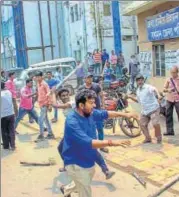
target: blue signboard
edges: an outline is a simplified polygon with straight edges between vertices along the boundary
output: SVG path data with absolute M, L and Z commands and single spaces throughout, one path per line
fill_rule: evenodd
M 147 18 L 146 21 L 148 37 L 148 40 L 151 41 L 163 40 L 172 38 L 176 38 L 179 37 L 179 7 L 176 7 L 176 8 L 166 11 L 152 17 Z
M 118 56 L 121 51 L 122 53 L 122 48 L 121 33 L 120 18 L 119 7 L 120 5 L 118 1 L 114 1 L 110 2 L 112 3 L 112 8 L 113 24 L 114 40 L 114 41 L 115 52 Z

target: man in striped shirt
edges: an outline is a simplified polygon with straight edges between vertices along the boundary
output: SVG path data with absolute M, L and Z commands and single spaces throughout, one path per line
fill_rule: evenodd
M 102 59 L 102 55 L 99 51 L 98 48 L 94 53 L 93 58 L 95 62 L 94 69 L 95 74 L 100 74 L 100 68 L 101 70 L 100 66 L 101 68 Z

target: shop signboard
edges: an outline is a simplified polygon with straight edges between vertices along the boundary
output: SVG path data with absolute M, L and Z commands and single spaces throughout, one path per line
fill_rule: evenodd
M 148 38 L 149 41 L 166 40 L 164 39 L 178 38 L 179 36 L 179 7 L 178 7 L 171 9 L 154 16 L 146 18 L 146 22 Z

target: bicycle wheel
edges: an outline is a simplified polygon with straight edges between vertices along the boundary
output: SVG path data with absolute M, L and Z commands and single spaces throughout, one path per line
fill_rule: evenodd
M 141 130 L 139 120 L 134 118 L 128 119 L 130 118 L 121 118 L 119 122 L 121 129 L 122 130 L 124 134 L 130 137 L 136 137 L 141 135 Z

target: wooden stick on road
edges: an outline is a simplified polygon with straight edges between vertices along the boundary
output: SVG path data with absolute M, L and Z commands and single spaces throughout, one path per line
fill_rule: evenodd
M 146 182 L 142 177 L 137 174 L 138 173 L 133 172 L 132 174 L 133 178 L 134 176 L 138 182 L 145 188 L 146 188 Z
M 48 162 L 32 162 L 20 161 L 20 164 L 26 166 L 49 166 L 57 164 L 56 163 L 54 159 L 50 158 L 49 158 Z
M 167 183 L 162 186 L 163 187 L 159 188 L 158 192 L 157 190 L 154 194 L 147 196 L 150 197 L 157 197 L 165 191 L 175 184 L 179 181 L 179 174 L 177 175 L 173 178 Z

